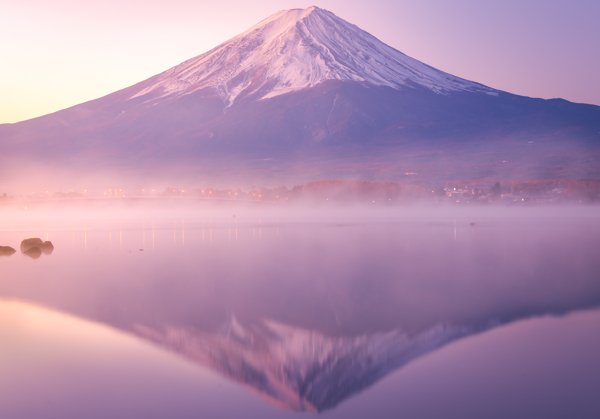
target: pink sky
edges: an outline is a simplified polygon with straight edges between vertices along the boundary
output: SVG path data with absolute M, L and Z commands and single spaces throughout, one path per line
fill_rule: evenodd
M 140 81 L 210 49 L 243 31 L 278 10 L 307 7 L 313 4 L 326 9 L 355 24 L 408 55 L 449 73 L 517 94 L 547 98 L 561 97 L 572 101 L 600 104 L 600 23 L 600 2 L 593 0 L 554 1 L 550 0 L 506 0 L 502 2 L 483 2 L 479 0 L 424 0 L 416 1 L 382 0 L 360 1 L 325 0 L 318 2 L 267 0 L 251 2 L 236 0 L 209 1 L 189 0 L 105 0 L 101 1 L 55 0 L 4 0 L 0 17 L 0 123 L 14 122 L 42 115 L 102 96 Z

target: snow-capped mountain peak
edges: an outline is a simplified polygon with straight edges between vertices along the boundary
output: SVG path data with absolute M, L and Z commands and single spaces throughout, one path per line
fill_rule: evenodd
M 152 83 L 132 96 L 137 97 L 152 92 L 159 92 L 161 97 L 176 94 L 185 94 L 209 87 L 215 88 L 227 106 L 231 106 L 238 95 L 258 93 L 257 99 L 270 98 L 286 93 L 314 86 L 327 80 L 353 81 L 398 89 L 408 85 L 419 85 L 440 93 L 463 90 L 494 94 L 494 90 L 437 70 L 401 53 L 354 25 L 347 22 L 330 12 L 313 6 L 306 9 L 295 9 L 277 12 L 246 31 L 210 51 L 187 61 L 155 77 Z

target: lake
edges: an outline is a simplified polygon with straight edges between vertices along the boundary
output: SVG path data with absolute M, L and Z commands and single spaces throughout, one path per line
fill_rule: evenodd
M 282 418 L 316 414 L 334 418 L 482 418 L 600 418 L 600 211 L 595 207 L 511 208 L 462 209 L 456 208 L 274 208 L 188 205 L 184 207 L 61 209 L 43 207 L 4 211 L 0 226 L 0 246 L 13 246 L 18 253 L 0 258 L 0 418 Z M 19 252 L 21 240 L 33 237 L 52 241 L 55 251 L 32 258 Z

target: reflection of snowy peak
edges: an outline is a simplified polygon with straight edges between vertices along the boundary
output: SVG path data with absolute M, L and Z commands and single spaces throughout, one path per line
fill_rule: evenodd
M 262 325 L 245 328 L 233 318 L 218 334 L 212 334 L 184 328 L 166 327 L 160 330 L 138 326 L 136 333 L 202 364 L 206 365 L 254 389 L 277 405 L 299 411 L 320 411 L 331 408 L 352 395 L 371 385 L 384 376 L 412 360 L 449 342 L 473 332 L 466 329 L 440 325 L 418 335 L 410 337 L 399 331 L 394 331 L 356 337 L 329 337 L 316 332 L 268 322 Z
M 484 92 L 494 94 L 494 90 L 475 83 L 458 78 L 430 67 L 395 50 L 359 28 L 339 18 L 332 13 L 315 7 L 297 9 L 278 12 L 246 31 L 206 53 L 191 59 L 159 75 L 151 85 L 136 93 L 134 97 L 158 90 L 162 96 L 189 93 L 208 87 L 215 88 L 226 104 L 230 106 L 238 95 L 258 93 L 256 98 L 267 98 L 316 85 L 326 80 L 347 80 L 397 88 L 411 83 L 423 86 L 440 93 L 460 90 Z

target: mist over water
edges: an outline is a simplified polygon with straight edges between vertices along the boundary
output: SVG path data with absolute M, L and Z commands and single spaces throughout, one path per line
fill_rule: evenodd
M 224 417 L 284 417 L 295 412 L 310 412 L 342 417 L 397 417 L 402 410 L 416 417 L 481 417 L 483 412 L 496 411 L 488 417 L 561 417 L 557 412 L 576 412 L 578 417 L 594 417 L 600 406 L 591 395 L 600 390 L 599 367 L 595 354 L 600 347 L 600 280 L 600 219 L 597 206 L 563 206 L 530 208 L 413 206 L 389 208 L 345 207 L 282 207 L 234 204 L 165 204 L 124 208 L 96 206 L 81 208 L 46 206 L 4 209 L 0 225 L 0 245 L 18 249 L 22 240 L 30 238 L 52 241 L 54 251 L 34 259 L 20 252 L 0 258 L 0 365 L 7 367 L 0 381 L 0 408 L 17 418 L 52 417 L 164 417 L 170 406 L 178 417 L 196 417 L 200 413 Z M 518 386 L 529 385 L 524 397 Z M 124 382 L 117 394 L 111 387 Z M 471 395 L 481 395 L 475 404 Z

